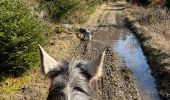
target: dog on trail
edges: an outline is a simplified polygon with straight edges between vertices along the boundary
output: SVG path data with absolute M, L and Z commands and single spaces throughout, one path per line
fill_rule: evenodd
M 87 29 L 83 28 L 79 28 L 78 33 L 79 31 L 78 37 L 82 40 L 91 40 L 92 38 L 92 33 Z

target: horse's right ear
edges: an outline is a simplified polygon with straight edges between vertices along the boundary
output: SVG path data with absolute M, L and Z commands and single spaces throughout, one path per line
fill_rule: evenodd
M 39 44 L 39 48 L 40 60 L 40 66 L 43 73 L 44 74 L 48 76 L 49 76 L 50 72 L 55 71 L 59 71 L 61 69 L 62 63 L 60 62 L 58 62 L 44 51 L 44 50 Z
M 104 52 L 100 54 L 97 58 L 91 61 L 81 68 L 84 70 L 91 76 L 89 78 L 90 80 L 97 79 L 102 76 L 104 62 L 105 54 L 106 51 L 104 51 Z

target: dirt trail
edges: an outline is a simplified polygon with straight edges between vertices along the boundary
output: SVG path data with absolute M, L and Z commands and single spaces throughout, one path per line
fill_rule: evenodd
M 74 57 L 71 59 L 83 59 L 90 60 L 96 57 L 104 50 L 107 48 L 108 49 L 106 54 L 104 70 L 104 74 L 102 78 L 96 82 L 93 82 L 93 84 L 94 88 L 99 95 L 99 97 L 103 100 L 140 100 L 131 74 L 127 69 L 121 58 L 112 50 L 112 45 L 115 40 L 119 38 L 120 34 L 125 32 L 125 28 L 122 21 L 123 9 L 124 9 L 126 5 L 121 3 L 116 3 L 114 4 L 102 5 L 102 6 L 98 8 L 94 14 L 90 18 L 85 25 L 86 26 L 93 31 L 93 37 L 92 41 L 81 41 L 79 45 L 74 49 L 70 56 L 70 57 Z M 46 97 L 48 92 L 49 84 L 49 80 L 43 77 L 40 73 L 36 73 L 35 77 L 31 82 L 24 86 L 13 94 L 10 98 L 10 100 L 45 100 Z
M 78 45 L 73 54 L 73 56 L 77 59 L 82 58 L 80 59 L 85 59 L 89 60 L 94 58 L 101 53 L 104 49 L 108 48 L 109 50 L 107 51 L 104 69 L 104 75 L 98 82 L 94 83 L 95 88 L 98 92 L 102 98 L 102 100 L 135 100 L 140 99 L 138 96 L 132 77 L 128 71 L 123 63 L 121 58 L 117 57 L 119 56 L 113 52 L 112 47 L 114 41 L 119 38 L 120 34 L 125 32 L 123 24 L 121 17 L 123 12 L 117 8 L 119 7 L 120 9 L 124 8 L 123 4 L 110 4 L 102 8 L 103 12 L 100 11 L 101 14 L 98 20 L 90 19 L 91 20 L 93 24 L 90 28 L 94 30 L 91 31 L 94 31 L 92 41 L 81 42 L 80 45 Z

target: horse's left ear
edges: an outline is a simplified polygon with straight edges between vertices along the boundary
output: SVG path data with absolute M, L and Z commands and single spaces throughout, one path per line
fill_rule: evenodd
M 102 76 L 104 62 L 105 54 L 106 51 L 105 51 L 101 54 L 95 59 L 86 64 L 83 68 L 90 76 L 90 80 L 94 79 L 98 79 L 101 75 Z
M 42 73 L 49 77 L 50 75 L 51 73 L 52 75 L 52 72 L 61 70 L 61 67 L 64 67 L 62 65 L 64 64 L 62 62 L 58 62 L 53 58 L 49 55 L 48 56 L 47 52 L 45 52 L 43 48 L 39 45 L 40 60 L 40 65 Z

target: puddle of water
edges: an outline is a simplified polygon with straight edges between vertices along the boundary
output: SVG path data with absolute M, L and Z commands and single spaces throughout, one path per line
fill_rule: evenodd
M 113 47 L 114 51 L 115 51 L 120 55 L 118 56 L 122 57 L 126 64 L 129 69 L 133 72 L 133 76 L 139 92 L 139 94 L 142 99 L 143 100 L 160 100 L 159 96 L 158 95 L 158 91 L 157 91 L 154 78 L 151 75 L 151 71 L 148 64 L 147 65 L 147 61 L 144 55 L 143 54 L 142 50 L 139 44 L 131 32 L 130 31 L 125 35 L 120 36 L 119 40 L 114 43 Z

